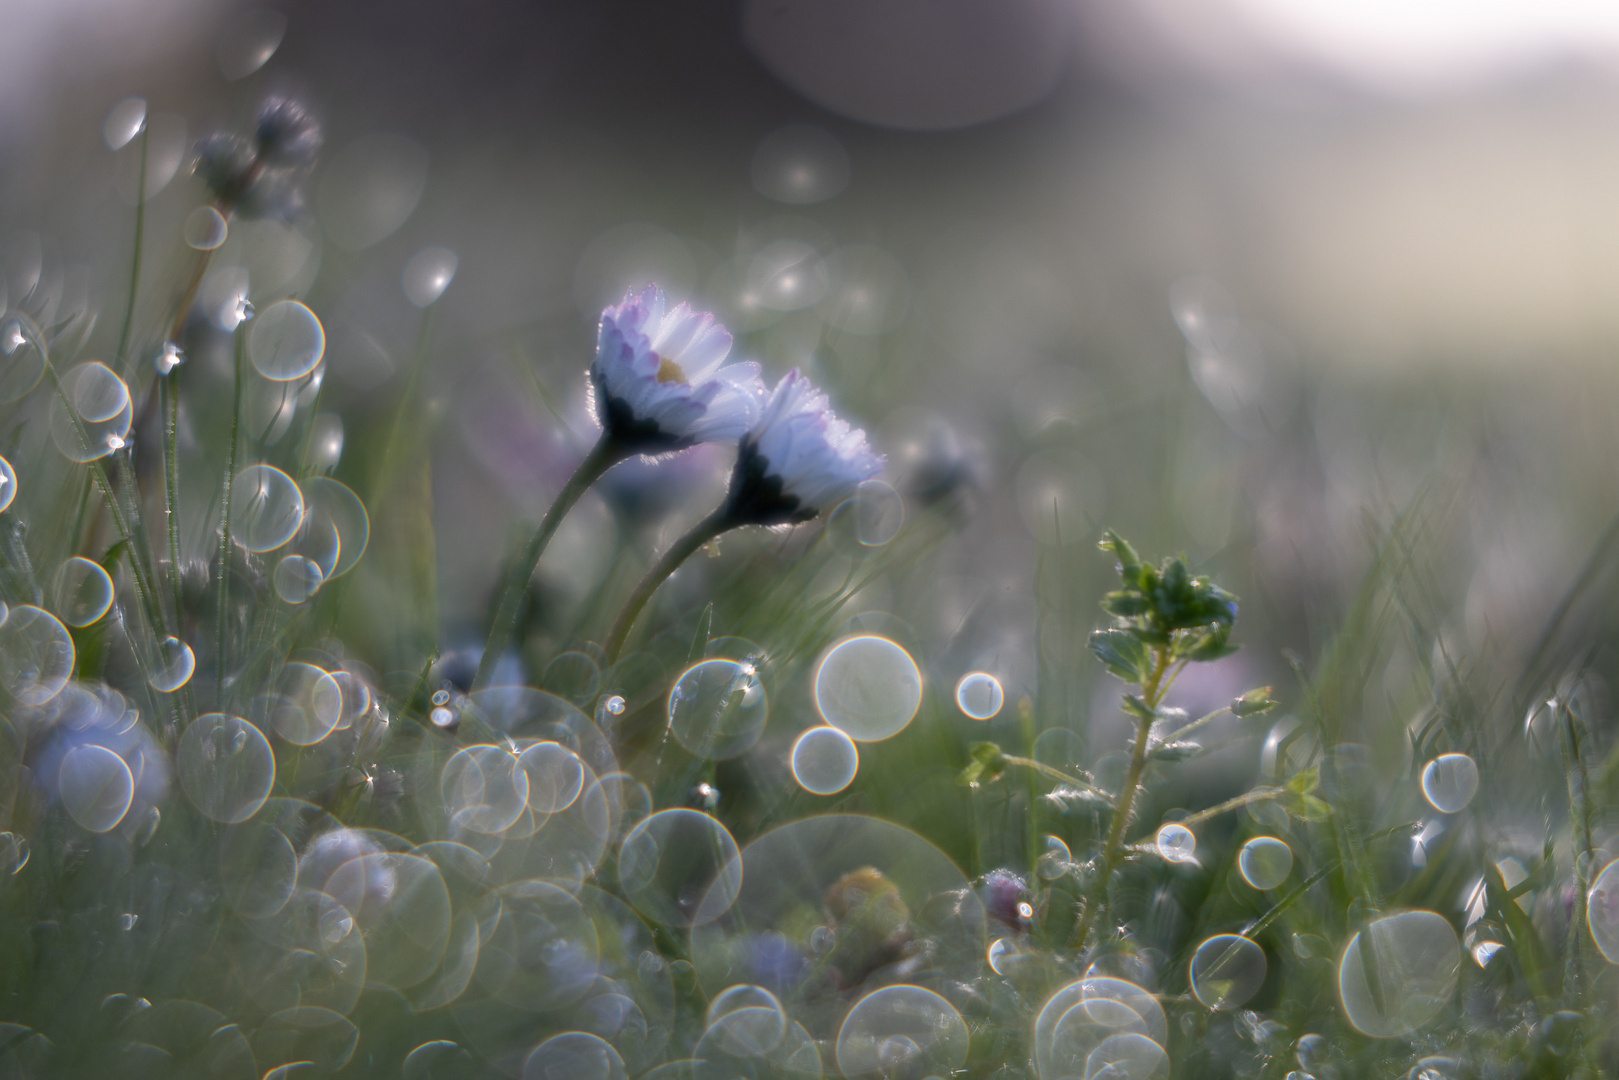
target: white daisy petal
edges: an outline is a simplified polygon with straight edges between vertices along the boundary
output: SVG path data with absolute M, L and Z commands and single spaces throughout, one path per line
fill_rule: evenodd
M 598 348 L 590 370 L 598 418 L 610 435 L 627 448 L 649 454 L 679 449 L 701 442 L 738 440 L 753 425 L 766 394 L 756 363 L 721 365 L 731 346 L 731 335 L 709 315 L 681 304 L 666 313 L 662 291 L 650 286 L 639 291 L 630 290 L 621 303 L 604 310 L 598 332 Z
M 776 387 L 751 430 L 742 438 L 728 505 L 738 523 L 771 524 L 806 521 L 851 496 L 858 485 L 880 473 L 884 459 L 872 452 L 861 429 L 852 428 L 829 410 L 825 396 L 794 368 Z

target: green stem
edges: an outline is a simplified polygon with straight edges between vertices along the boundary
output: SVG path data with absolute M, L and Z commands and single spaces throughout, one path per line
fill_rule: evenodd
M 1281 797 L 1285 793 L 1282 789 L 1268 788 L 1258 788 L 1183 818 L 1175 823 L 1189 828 L 1229 811 L 1234 810 L 1253 803 L 1265 801 Z
M 176 630 L 182 627 L 182 609 L 181 555 L 178 538 L 178 501 L 179 495 L 177 449 L 179 374 L 177 370 L 171 370 L 162 389 L 165 400 L 165 485 L 166 503 L 165 510 Z
M 1082 778 L 1074 776 L 1032 758 L 1003 754 L 1003 760 L 1008 764 L 1021 766 L 1060 782 L 1065 783 L 1103 798 L 1112 799 L 1112 795 Z
M 1587 917 L 1586 908 L 1590 857 L 1593 847 L 1587 798 L 1588 775 L 1578 730 L 1569 704 L 1562 700 L 1558 706 L 1561 721 L 1564 762 L 1573 828 L 1575 907 L 1570 923 L 1564 985 L 1564 999 L 1575 1005 L 1583 989 L 1583 949 Z
M 613 466 L 629 455 L 605 432 L 558 493 L 521 555 L 504 576 L 499 599 L 485 643 L 474 685 L 478 688 L 486 687 L 515 630 L 521 600 L 549 543 L 563 520 L 585 491 Z
M 723 505 L 673 544 L 642 578 L 620 612 L 608 637 L 605 649 L 608 665 L 616 663 L 637 618 L 655 591 L 681 564 L 701 547 L 736 525 Z
M 129 293 L 115 357 L 115 362 L 121 374 L 127 377 L 126 355 L 131 334 L 139 284 L 144 232 L 144 213 L 150 124 L 143 124 L 141 134 L 139 172 L 137 182 L 134 246 Z
M 1105 884 L 1116 866 L 1120 855 L 1124 835 L 1147 762 L 1152 716 L 1159 704 L 1162 691 L 1161 686 L 1168 667 L 1168 653 L 1160 650 L 1155 656 L 1153 669 L 1147 681 L 1142 684 L 1142 699 L 1149 715 L 1137 718 L 1137 729 L 1127 773 L 1119 794 L 1105 847 L 1101 880 Z
M 192 275 L 180 297 L 173 320 L 168 329 L 166 340 L 178 344 L 184 331 L 186 319 L 199 290 L 213 254 L 211 249 L 198 252 Z
M 226 704 L 226 651 L 231 533 L 230 511 L 240 429 L 246 342 L 245 320 L 236 327 L 232 421 L 222 493 L 222 518 L 220 535 L 218 599 L 216 626 L 216 704 L 223 711 Z
M 126 516 L 113 488 L 109 474 L 99 457 L 86 462 L 120 538 L 130 553 L 129 564 L 147 617 L 154 632 L 161 634 L 163 630 L 161 610 L 156 601 L 156 593 L 141 564 L 136 543 Z M 72 421 L 75 431 L 86 454 L 90 453 L 91 441 L 51 359 L 44 337 L 30 320 L 21 319 L 19 325 L 41 356 L 43 367 L 61 406 Z
M 1164 682 L 1171 660 L 1167 649 L 1155 650 L 1151 674 L 1142 684 L 1142 701 L 1147 707 L 1148 716 L 1139 718 L 1130 761 L 1125 780 L 1117 797 L 1102 860 L 1092 895 L 1076 932 L 1076 942 L 1081 949 L 1085 947 L 1106 902 L 1110 882 L 1123 848 L 1123 838 L 1147 762 L 1152 719 L 1166 689 Z

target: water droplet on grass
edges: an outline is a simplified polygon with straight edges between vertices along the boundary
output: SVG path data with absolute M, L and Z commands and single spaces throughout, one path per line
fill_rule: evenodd
M 653 814 L 634 827 L 624 840 L 619 859 L 619 876 L 627 900 L 647 917 L 669 926 L 688 927 L 709 922 L 723 915 L 736 899 L 742 883 L 742 868 L 737 845 L 728 830 L 710 815 L 689 809 L 672 809 Z
M 961 711 L 970 718 L 976 720 L 989 720 L 999 714 L 1004 703 L 1004 691 L 1000 682 L 995 676 L 984 672 L 973 672 L 965 676 L 958 682 L 956 690 L 956 702 Z
M 114 598 L 114 588 L 111 578 L 99 564 L 83 557 L 74 557 L 65 561 L 59 569 L 55 579 L 56 612 L 64 624 L 74 627 L 86 627 L 101 619 L 110 608 Z
M 82 744 L 69 750 L 61 760 L 57 780 L 63 806 L 77 823 L 91 832 L 104 833 L 117 826 L 129 810 L 134 792 L 134 778 L 128 765 L 117 753 L 105 747 L 93 744 Z
M 1159 828 L 1155 838 L 1155 845 L 1161 857 L 1172 863 L 1196 863 L 1196 837 L 1190 830 L 1176 823 L 1168 823 Z
M 1243 845 L 1238 858 L 1239 871 L 1246 882 L 1254 888 L 1262 891 L 1276 888 L 1286 880 L 1292 868 L 1293 858 L 1291 850 L 1285 842 L 1272 837 L 1255 837 Z
M 801 734 L 793 745 L 790 760 L 791 771 L 800 786 L 810 793 L 824 796 L 839 793 L 850 784 L 858 771 L 859 750 L 847 734 L 834 726 L 813 727 Z
M 201 813 L 216 821 L 232 824 L 247 820 L 263 805 L 275 781 L 275 758 L 267 740 L 259 729 L 244 719 L 217 713 L 201 715 L 185 730 L 176 751 L 176 765 L 184 792 Z
M 401 285 L 407 300 L 416 308 L 426 308 L 438 300 L 454 279 L 458 268 L 458 257 L 453 250 L 440 246 L 431 246 L 418 251 L 406 264 L 401 275 Z
M 1587 922 L 1593 939 L 1604 956 L 1610 963 L 1619 964 L 1619 859 L 1609 863 L 1598 875 L 1590 888 L 1588 895 Z
M 1036 873 L 1042 880 L 1051 881 L 1057 880 L 1074 869 L 1071 849 L 1061 838 L 1054 835 L 1047 835 L 1042 842 L 1042 850 L 1037 860 Z
M 311 309 L 296 300 L 284 300 L 270 305 L 255 320 L 248 338 L 248 355 L 255 369 L 266 378 L 275 381 L 289 381 L 302 378 L 314 370 L 324 356 L 325 336 L 321 322 Z
M 289 555 L 282 558 L 277 564 L 273 574 L 273 585 L 278 598 L 289 604 L 300 604 L 311 598 L 319 589 L 324 579 L 320 565 L 312 559 L 297 555 Z
M 50 417 L 50 431 L 57 448 L 70 460 L 83 463 L 104 457 L 125 444 L 133 419 L 133 408 L 127 384 L 105 365 L 97 361 L 87 361 L 72 368 L 61 378 L 63 398 L 53 399 Z
M 164 639 L 158 646 L 156 660 L 148 679 L 151 686 L 160 693 L 171 693 L 183 687 L 192 677 L 195 667 L 195 656 L 189 645 L 173 636 Z
M 846 1078 L 904 1075 L 908 1076 L 947 1075 L 964 1066 L 970 1041 L 967 1027 L 959 1012 L 943 996 L 919 986 L 897 985 L 884 987 L 867 994 L 851 1008 L 839 1029 L 836 1044 L 836 1061 Z
M 260 464 L 246 467 L 237 474 L 232 485 L 230 512 L 232 537 L 249 551 L 261 553 L 276 550 L 291 541 L 303 522 L 305 508 L 303 496 L 296 482 L 283 471 L 273 466 Z
M 262 8 L 255 8 L 243 12 L 232 20 L 219 39 L 215 54 L 221 72 L 228 81 L 236 81 L 258 70 L 273 56 L 283 39 L 287 24 L 286 16 L 278 11 Z
M 727 759 L 745 753 L 758 739 L 768 718 L 768 703 L 757 669 L 752 663 L 723 659 L 712 659 L 698 663 L 682 674 L 671 689 L 667 706 L 670 733 L 695 756 L 717 760 Z
M 212 205 L 195 208 L 187 217 L 181 230 L 185 243 L 194 250 L 205 251 L 215 250 L 225 243 L 229 234 L 228 222 Z
M 1265 980 L 1267 964 L 1263 950 L 1253 941 L 1240 935 L 1222 934 L 1208 938 L 1197 949 L 1190 964 L 1190 981 L 1194 994 L 1200 1002 L 1210 1009 L 1227 1010 L 1238 1008 L 1258 992 Z
M 1422 790 L 1429 803 L 1442 813 L 1453 814 L 1465 809 L 1476 793 L 1479 785 L 1478 767 L 1470 756 L 1460 753 L 1442 754 L 1426 764 L 1421 777 Z
M 859 742 L 880 741 L 899 733 L 912 721 L 921 703 L 922 679 L 916 663 L 902 647 L 890 640 L 874 635 L 860 635 L 839 641 L 822 659 L 814 675 L 815 704 L 823 719 Z
M 1346 1019 L 1365 1035 L 1381 1038 L 1406 1034 L 1425 1025 L 1445 1009 L 1454 993 L 1461 964 L 1461 949 L 1453 928 L 1444 918 L 1431 911 L 1405 911 L 1378 919 L 1353 936 L 1340 959 L 1338 977 L 1339 994 Z
M 40 706 L 53 699 L 66 685 L 74 667 L 76 654 L 72 638 L 64 625 L 53 615 L 33 605 L 23 605 L 10 610 L 7 618 L 0 626 L 0 682 L 23 705 Z
M 127 97 L 116 103 L 106 116 L 102 130 L 104 140 L 109 149 L 116 151 L 124 147 L 140 134 L 146 124 L 147 104 L 142 97 Z

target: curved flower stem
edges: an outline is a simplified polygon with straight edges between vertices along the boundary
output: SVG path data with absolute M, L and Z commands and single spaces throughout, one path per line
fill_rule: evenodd
M 521 599 L 549 543 L 566 515 L 588 489 L 613 466 L 630 455 L 605 431 L 557 495 L 519 559 L 509 567 L 503 579 L 499 600 L 485 643 L 474 684 L 476 689 L 487 685 L 514 632 Z
M 178 509 L 179 487 L 177 453 L 178 407 L 179 396 L 178 371 L 171 370 L 162 386 L 165 409 L 165 444 L 164 464 L 166 496 L 165 512 L 176 630 L 178 634 L 182 625 L 183 602 L 181 576 L 182 563 L 178 537 Z
M 217 674 L 216 703 L 221 712 L 226 708 L 226 655 L 231 531 L 230 512 L 242 407 L 243 373 L 246 345 L 245 322 L 238 325 L 236 332 L 232 423 L 222 492 L 216 644 Z
M 119 336 L 115 359 L 119 374 L 127 379 L 129 374 L 129 366 L 125 360 L 130 338 L 139 284 L 144 236 L 144 214 L 146 198 L 146 179 L 149 145 L 150 124 L 142 124 L 136 199 L 134 248 L 128 298 Z
M 607 639 L 605 650 L 608 665 L 615 664 L 637 618 L 657 588 L 683 563 L 702 546 L 738 524 L 722 505 L 674 543 L 644 575 L 621 610 Z

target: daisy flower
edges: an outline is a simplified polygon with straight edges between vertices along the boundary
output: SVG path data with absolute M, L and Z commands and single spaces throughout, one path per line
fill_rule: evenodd
M 876 476 L 883 468 L 883 458 L 872 451 L 862 430 L 851 427 L 829 410 L 826 396 L 795 368 L 780 381 L 758 414 L 757 421 L 741 437 L 728 497 L 713 513 L 672 544 L 642 578 L 620 612 L 604 646 L 610 662 L 617 659 L 638 616 L 660 584 L 704 544 L 730 530 L 746 525 L 783 525 L 807 522 L 853 495 L 859 484 Z
M 727 506 L 731 518 L 739 524 L 775 525 L 808 521 L 853 495 L 859 484 L 876 476 L 883 468 L 883 458 L 872 451 L 863 431 L 840 419 L 829 408 L 826 396 L 795 368 L 780 380 L 755 425 L 741 440 Z
M 703 442 L 735 442 L 757 422 L 766 394 L 755 362 L 723 364 L 732 344 L 731 334 L 708 313 L 695 312 L 685 302 L 666 312 L 662 290 L 650 285 L 638 292 L 631 290 L 620 304 L 606 308 L 599 323 L 597 352 L 589 370 L 597 416 L 609 438 L 634 452 L 655 453 L 681 449 Z

